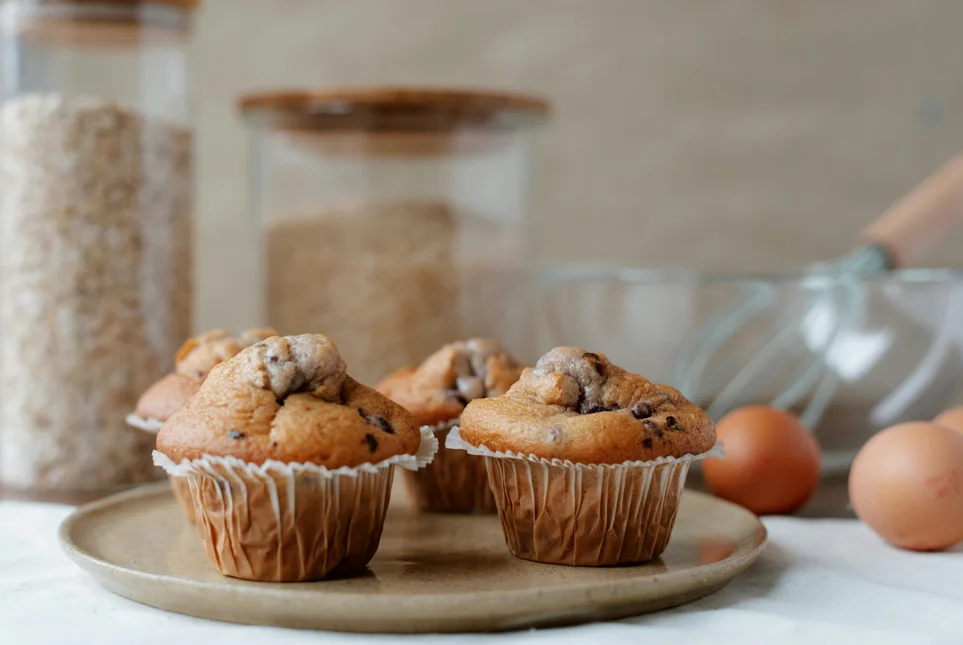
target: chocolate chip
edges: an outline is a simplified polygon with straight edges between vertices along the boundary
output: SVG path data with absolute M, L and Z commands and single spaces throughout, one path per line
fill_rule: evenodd
M 241 439 L 245 437 L 244 433 L 234 430 L 229 430 L 227 433 L 228 438 L 233 439 Z
M 365 434 L 365 441 L 367 442 L 369 449 L 372 454 L 375 453 L 378 447 L 378 442 L 374 435 L 370 434 Z
M 272 363 L 276 363 L 279 361 L 279 357 L 275 355 L 271 355 L 267 357 L 268 362 Z
M 664 436 L 664 430 L 655 423 L 650 420 L 644 420 L 643 423 L 644 426 L 648 432 L 653 433 L 658 437 L 661 438 Z
M 651 417 L 653 413 L 652 409 L 645 401 L 639 401 L 632 406 L 631 411 L 633 415 L 636 419 L 645 419 Z
M 642 443 L 644 448 L 652 448 L 653 444 L 653 442 L 651 438 L 645 438 Z
M 384 432 L 390 434 L 394 434 L 394 430 L 388 421 L 383 417 L 376 415 L 370 415 L 365 417 L 365 420 L 368 424 L 379 427 Z
M 601 357 L 597 354 L 592 352 L 588 352 L 583 354 L 583 358 L 586 358 L 591 359 L 595 361 L 601 361 Z
M 677 431 L 682 431 L 681 425 L 679 426 L 677 421 L 674 416 L 667 416 L 666 419 L 666 428 L 670 430 Z
M 595 405 L 581 411 L 581 414 L 593 414 L 610 411 L 603 406 Z
M 357 410 L 360 416 L 370 425 L 377 426 L 384 432 L 390 434 L 394 434 L 394 431 L 391 425 L 385 418 L 378 415 L 368 415 L 360 407 Z

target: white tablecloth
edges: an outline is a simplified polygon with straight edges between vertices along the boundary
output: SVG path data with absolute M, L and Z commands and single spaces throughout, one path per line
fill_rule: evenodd
M 289 643 L 387 643 L 404 642 L 463 643 L 542 643 L 556 645 L 580 642 L 706 644 L 796 643 L 902 645 L 963 644 L 963 548 L 932 554 L 907 553 L 887 547 L 866 528 L 853 520 L 766 519 L 771 541 L 760 561 L 715 595 L 673 610 L 621 621 L 568 628 L 487 635 L 375 636 L 289 630 L 225 624 L 169 613 L 119 598 L 100 588 L 61 553 L 56 536 L 58 524 L 71 508 L 4 501 L 0 502 L 0 644 L 20 645 L 36 643 L 125 645 L 148 644 L 178 645 L 182 643 L 283 645 Z

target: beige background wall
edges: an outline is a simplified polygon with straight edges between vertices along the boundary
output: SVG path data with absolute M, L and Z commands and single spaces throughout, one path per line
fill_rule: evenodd
M 398 83 L 478 85 L 543 93 L 556 101 L 556 118 L 542 133 L 536 201 L 541 263 L 600 261 L 645 267 L 672 266 L 761 271 L 781 270 L 841 252 L 863 224 L 950 155 L 963 150 L 963 2 L 956 0 L 729 0 L 694 2 L 654 0 L 206 0 L 198 16 L 197 50 L 200 132 L 201 293 L 198 326 L 231 325 L 245 316 L 232 296 L 237 275 L 244 275 L 243 222 L 246 205 L 246 138 L 233 106 L 244 90 L 296 85 Z M 963 234 L 934 255 L 934 263 L 953 263 L 963 249 Z

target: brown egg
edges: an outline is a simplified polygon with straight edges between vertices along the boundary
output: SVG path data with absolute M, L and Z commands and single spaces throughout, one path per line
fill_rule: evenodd
M 702 466 L 705 481 L 715 495 L 741 505 L 758 514 L 788 513 L 802 505 L 810 496 L 818 484 L 820 459 L 819 447 L 814 437 L 794 415 L 766 406 L 747 406 L 733 411 L 721 419 L 717 426 L 718 438 L 722 441 L 726 456 L 722 459 L 706 459 Z
M 946 410 L 939 415 L 934 419 L 934 423 L 950 428 L 957 431 L 963 432 L 963 406 L 958 406 Z
M 902 548 L 924 551 L 943 549 L 963 540 L 963 434 L 932 422 L 914 422 L 896 425 L 877 434 L 863 446 L 853 463 L 849 478 L 849 493 L 853 509 L 859 517 L 887 542 Z

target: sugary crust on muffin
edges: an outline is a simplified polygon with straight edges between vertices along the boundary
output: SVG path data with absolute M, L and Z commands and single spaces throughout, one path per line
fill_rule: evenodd
M 379 383 L 376 389 L 409 410 L 419 425 L 432 425 L 458 418 L 469 401 L 476 399 L 503 395 L 518 379 L 524 369 L 508 353 L 498 341 L 491 339 L 472 339 L 446 345 L 430 356 L 417 368 L 404 368 L 394 372 Z
M 526 369 L 519 381 L 502 397 L 472 401 L 461 415 L 460 434 L 465 441 L 497 451 L 509 451 L 588 464 L 610 464 L 702 453 L 711 449 L 716 441 L 715 427 L 708 415 L 674 388 L 656 384 L 613 365 L 604 355 L 570 347 L 559 347 L 545 354 L 533 369 Z
M 174 372 L 164 376 L 141 394 L 135 408 L 135 414 L 143 419 L 166 421 L 171 414 L 185 404 L 198 390 L 201 384 L 214 366 L 234 356 L 245 348 L 277 334 L 272 328 L 246 330 L 237 335 L 232 335 L 224 329 L 215 329 L 194 337 L 185 342 L 178 351 L 175 357 L 176 364 Z
M 334 343 L 324 336 L 318 334 L 269 338 L 244 350 L 236 356 L 214 367 L 196 395 L 168 419 L 158 436 L 157 449 L 176 462 L 204 456 L 233 456 L 250 463 L 261 464 L 267 460 L 306 463 L 332 468 L 378 462 L 398 454 L 415 454 L 420 444 L 420 432 L 405 409 L 372 389 L 360 384 L 346 374 L 346 367 Z

